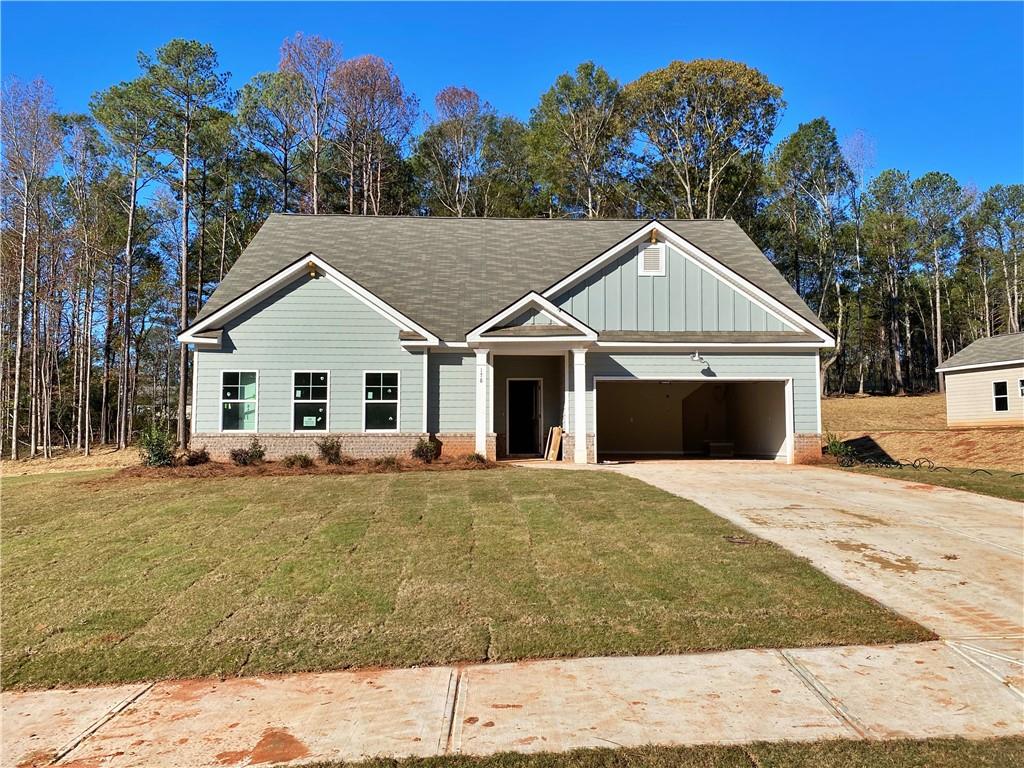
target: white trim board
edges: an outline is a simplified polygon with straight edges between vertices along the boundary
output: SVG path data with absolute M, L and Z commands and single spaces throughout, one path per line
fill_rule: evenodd
M 539 340 L 553 341 L 560 340 L 595 341 L 597 337 L 597 332 L 535 291 L 531 291 L 510 305 L 489 318 L 469 332 L 466 337 L 468 343 L 485 341 L 489 343 L 501 339 L 506 341 Z M 513 319 L 533 306 L 561 325 L 579 330 L 582 336 L 553 337 L 539 337 L 529 336 L 483 337 L 483 333 L 489 331 L 502 322 Z
M 401 330 L 419 333 L 425 338 L 420 344 L 438 344 L 440 339 L 314 254 L 310 252 L 279 272 L 180 333 L 176 338 L 180 343 L 211 344 L 210 340 L 197 335 L 213 325 L 224 322 L 256 304 L 262 299 L 308 273 L 311 264 L 319 272 L 367 306 L 374 310 Z
M 635 232 L 541 293 L 547 299 L 555 298 L 635 245 L 639 243 L 653 231 L 694 264 L 743 293 L 749 299 L 784 323 L 798 330 L 806 330 L 821 340 L 822 346 L 834 347 L 835 341 L 833 337 L 805 319 L 771 295 L 680 236 L 664 224 L 653 219 Z
M 963 365 L 951 367 L 943 367 L 935 368 L 936 372 L 945 373 L 973 370 L 979 370 L 989 368 L 997 368 L 1024 365 L 1024 359 L 1012 360 L 997 362 Z

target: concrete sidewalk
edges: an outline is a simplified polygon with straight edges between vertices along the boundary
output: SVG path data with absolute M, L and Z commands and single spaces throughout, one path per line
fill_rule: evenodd
M 842 738 L 873 739 L 961 735 L 975 737 L 1021 734 L 1024 697 L 1005 677 L 1021 672 L 1020 637 L 975 645 L 935 642 L 915 645 L 743 651 L 663 657 L 577 659 L 402 670 L 375 670 L 220 680 L 173 681 L 144 685 L 3 694 L 3 767 L 56 764 L 84 768 L 143 766 L 225 766 L 357 759 L 374 755 L 487 754 L 500 751 L 557 751 L 579 747 Z

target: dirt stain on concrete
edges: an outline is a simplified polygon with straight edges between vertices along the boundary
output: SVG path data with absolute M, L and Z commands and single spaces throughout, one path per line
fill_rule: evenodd
M 491 705 L 491 709 L 521 709 L 523 705 L 521 704 L 498 704 L 496 703 Z
M 252 750 L 227 751 L 219 753 L 215 758 L 223 765 L 230 765 L 244 762 L 248 765 L 288 762 L 306 757 L 310 754 L 309 750 L 305 745 L 286 730 L 278 728 L 269 728 L 263 732 L 262 737 Z
M 860 542 L 845 540 L 830 540 L 829 543 L 841 551 L 854 553 L 862 555 L 863 560 L 877 565 L 884 570 L 899 573 L 915 573 L 921 570 L 921 565 L 910 556 L 898 556 L 892 555 L 891 557 L 874 550 L 870 545 Z
M 56 756 L 52 750 L 43 749 L 32 752 L 26 755 L 17 763 L 16 768 L 35 768 L 38 766 L 43 766 L 50 765 Z

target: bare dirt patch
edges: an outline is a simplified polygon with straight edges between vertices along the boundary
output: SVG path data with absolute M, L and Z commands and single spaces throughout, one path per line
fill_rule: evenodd
M 872 452 L 906 464 L 924 458 L 942 466 L 993 469 L 1014 472 L 1024 471 L 1024 429 L 1000 428 L 946 429 L 945 396 L 938 394 L 896 397 L 842 397 L 822 400 L 822 418 L 824 430 L 857 447 L 870 446 Z
M 17 476 L 76 471 L 86 471 L 102 469 L 114 469 L 136 465 L 139 461 L 139 454 L 135 447 L 119 450 L 106 445 L 92 450 L 88 456 L 78 451 L 63 451 L 54 457 L 49 459 L 39 457 L 30 459 L 20 459 L 16 461 L 6 460 L 0 462 L 0 473 L 4 476 Z

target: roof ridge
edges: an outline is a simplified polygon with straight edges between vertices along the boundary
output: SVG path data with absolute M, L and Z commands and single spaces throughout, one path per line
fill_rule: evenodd
M 731 218 L 696 218 L 614 217 L 590 219 L 586 218 L 517 217 L 456 217 L 404 214 L 387 215 L 374 214 L 324 213 L 317 214 L 302 212 L 275 212 L 268 214 L 272 217 L 305 218 L 341 218 L 357 220 L 407 220 L 457 222 L 481 222 L 500 221 L 586 223 L 617 222 L 711 222 L 720 223 L 724 222 L 737 223 Z

